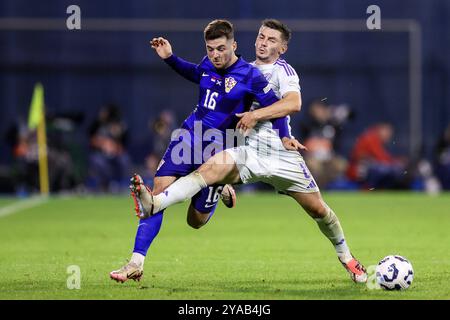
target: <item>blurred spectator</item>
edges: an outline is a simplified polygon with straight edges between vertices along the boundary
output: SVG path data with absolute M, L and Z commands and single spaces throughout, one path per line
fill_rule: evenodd
M 393 134 L 393 127 L 388 123 L 379 123 L 369 128 L 358 137 L 351 153 L 350 160 L 350 165 L 348 169 L 348 178 L 354 181 L 362 183 L 368 188 L 379 188 L 383 189 L 390 188 L 407 188 L 408 186 L 403 173 L 406 171 L 406 161 L 394 157 L 385 149 L 385 145 L 391 141 Z
M 156 173 L 159 164 L 161 160 L 161 158 L 151 153 L 145 159 L 145 175 L 144 173 L 147 183 L 151 186 L 153 186 L 154 177 Z
M 435 157 L 436 173 L 439 178 L 443 188 L 450 191 L 450 124 L 449 124 L 440 138 L 436 147 Z
M 165 110 L 160 113 L 155 121 L 149 123 L 152 141 L 152 151 L 151 153 L 160 159 L 162 158 L 167 147 L 170 142 L 172 131 L 176 129 L 175 122 L 176 122 L 174 114 L 171 111 Z
M 151 185 L 152 184 L 158 165 L 163 156 L 170 141 L 173 130 L 176 129 L 176 120 L 174 114 L 168 110 L 163 110 L 158 116 L 155 120 L 149 122 L 150 135 L 152 140 L 152 149 L 150 153 L 145 160 L 145 176 Z
M 47 130 L 47 140 L 53 152 L 58 154 L 58 162 L 61 162 L 61 166 L 65 168 L 68 172 L 59 176 L 59 181 L 62 185 L 62 189 L 75 188 L 80 191 L 84 188 L 83 183 L 85 176 L 86 158 L 86 154 L 83 149 L 82 144 L 84 140 L 76 138 L 84 121 L 84 113 L 75 111 L 52 114 L 48 113 Z
M 127 127 L 121 118 L 119 107 L 110 103 L 109 105 L 102 106 L 99 112 L 98 117 L 92 125 L 89 131 L 91 152 L 89 156 L 88 186 L 103 192 L 116 192 L 120 191 L 128 186 L 128 179 L 130 175 L 131 163 L 130 158 L 125 147 L 127 132 Z
M 437 193 L 441 190 L 441 185 L 433 173 L 433 169 L 429 161 L 423 159 L 409 160 L 405 157 L 395 157 L 389 153 L 385 147 L 391 140 L 395 131 L 390 123 L 381 122 L 370 127 L 358 137 L 350 157 L 350 165 L 347 172 L 349 178 L 354 181 L 359 183 L 362 187 L 372 189 L 407 189 L 424 190 L 429 193 Z
M 14 183 L 15 192 L 20 195 L 26 195 L 30 193 L 39 192 L 39 163 L 38 152 L 37 135 L 35 130 L 30 130 L 24 121 L 19 121 L 17 124 L 11 127 L 7 134 L 7 141 L 11 148 L 14 160 L 12 175 Z M 47 154 L 50 192 L 56 192 L 69 190 L 75 187 L 76 183 L 76 179 L 74 171 L 74 164 L 68 151 L 55 145 L 54 141 L 48 134 L 47 145 Z M 52 122 L 48 121 L 50 127 Z
M 320 100 L 315 100 L 309 105 L 307 117 L 300 125 L 300 138 L 302 142 L 309 150 L 305 153 L 305 160 L 314 177 L 319 186 L 325 188 L 332 182 L 338 178 L 343 177 L 347 166 L 347 161 L 341 156 L 336 153 L 336 147 L 338 143 L 338 139 L 342 126 L 349 117 L 349 109 L 345 106 L 332 107 Z
M 19 195 L 26 195 L 30 193 L 39 191 L 39 179 L 37 145 L 36 137 L 29 130 L 27 125 L 24 121 L 20 121 L 10 128 L 7 133 L 6 138 L 11 150 L 14 160 L 12 168 L 12 176 L 14 183 L 15 192 Z
M 403 157 L 395 157 L 389 153 L 385 147 L 392 139 L 394 132 L 392 125 L 385 122 L 381 122 L 370 127 L 358 137 L 351 153 L 350 160 L 350 164 L 347 173 L 350 180 L 360 183 L 362 187 L 372 189 L 409 189 L 416 177 L 421 176 L 419 171 L 423 171 L 426 175 L 427 163 L 423 161 L 416 164 L 408 162 L 407 158 Z

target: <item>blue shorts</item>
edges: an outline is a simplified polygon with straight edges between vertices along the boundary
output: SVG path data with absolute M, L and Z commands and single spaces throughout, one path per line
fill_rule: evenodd
M 211 142 L 203 142 L 198 140 L 194 140 L 193 133 L 191 136 L 191 141 L 186 142 L 181 139 L 178 141 L 172 141 L 169 145 L 162 159 L 155 175 L 156 177 L 169 176 L 181 177 L 189 174 L 199 168 L 205 159 L 201 158 L 204 156 L 203 152 L 208 145 L 211 146 Z M 195 209 L 202 213 L 208 214 L 215 209 L 224 185 L 222 184 L 216 184 L 203 189 L 192 197 L 192 204 Z

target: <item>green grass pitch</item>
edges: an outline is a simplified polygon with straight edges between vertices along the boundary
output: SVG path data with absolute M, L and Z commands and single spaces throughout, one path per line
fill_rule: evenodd
M 126 197 L 96 197 L 52 198 L 46 203 L 0 218 L 0 299 L 429 299 L 450 299 L 450 193 L 435 197 L 414 193 L 328 193 L 323 197 L 339 216 L 352 252 L 367 266 L 374 265 L 387 254 L 400 254 L 411 260 L 415 273 L 413 284 L 408 290 L 400 292 L 372 290 L 363 285 L 354 284 L 337 260 L 333 247 L 322 235 L 315 223 L 289 197 L 273 194 L 239 195 L 237 207 L 231 210 L 221 205 L 207 225 L 198 230 L 188 227 L 185 221 L 187 203 L 175 206 L 166 211 L 161 231 L 150 249 L 145 266 L 145 273 L 142 282 L 129 281 L 121 285 L 109 279 L 109 272 L 120 267 L 131 254 L 137 222 L 132 212 L 132 200 Z M 67 268 L 72 265 L 79 266 L 81 273 L 81 289 L 67 289 Z M 16 200 L 2 198 L 0 208 L 9 205 Z

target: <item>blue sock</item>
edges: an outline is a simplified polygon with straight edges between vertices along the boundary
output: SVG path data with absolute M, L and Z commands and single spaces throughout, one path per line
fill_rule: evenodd
M 133 252 L 141 254 L 145 257 L 152 242 L 159 232 L 162 224 L 163 214 L 164 210 L 163 210 L 145 219 L 140 220 L 135 239 L 135 243 Z

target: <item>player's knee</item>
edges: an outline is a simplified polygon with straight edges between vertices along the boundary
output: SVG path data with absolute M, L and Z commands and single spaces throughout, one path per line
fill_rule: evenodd
M 328 212 L 329 208 L 328 207 L 324 202 L 317 199 L 318 200 L 310 201 L 306 201 L 302 203 L 301 204 L 304 209 L 311 217 L 315 219 L 318 218 L 322 218 L 326 216 Z
M 189 216 L 188 216 L 187 220 L 187 224 L 191 227 L 195 229 L 199 229 L 207 223 L 203 221 L 193 217 Z
M 215 163 L 213 162 L 209 162 L 211 163 L 206 163 L 201 166 L 198 170 L 198 171 L 203 178 L 207 183 L 209 182 L 218 180 L 220 177 L 221 172 L 222 168 Z
M 310 215 L 314 218 L 322 218 L 326 216 L 328 214 L 329 208 L 325 205 L 319 202 L 312 205 L 308 210 Z
M 187 219 L 187 224 L 191 227 L 195 229 L 199 229 L 207 223 L 209 215 L 201 213 L 191 206 L 188 210 Z
M 201 223 L 195 222 L 196 223 L 189 221 L 188 221 L 188 225 L 194 229 L 200 229 L 204 224 L 205 223 Z

